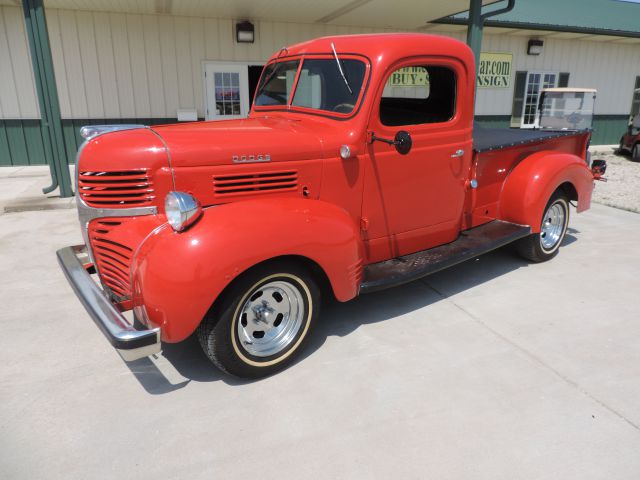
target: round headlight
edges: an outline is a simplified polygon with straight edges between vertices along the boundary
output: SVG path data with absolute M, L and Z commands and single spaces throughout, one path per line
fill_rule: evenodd
M 188 193 L 173 191 L 168 193 L 165 199 L 165 211 L 168 222 L 174 230 L 179 232 L 184 230 L 198 219 L 202 212 L 201 206 L 197 199 Z

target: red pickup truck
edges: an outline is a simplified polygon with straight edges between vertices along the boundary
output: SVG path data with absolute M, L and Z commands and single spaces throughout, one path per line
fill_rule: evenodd
M 595 178 L 602 174 L 602 163 L 594 172 L 586 159 L 590 130 L 529 131 L 473 129 L 475 81 L 473 56 L 467 45 L 450 38 L 419 34 L 331 36 L 284 48 L 270 59 L 259 82 L 252 110 L 247 119 L 159 126 L 126 125 L 83 127 L 86 140 L 77 155 L 77 204 L 85 245 L 59 249 L 58 258 L 67 278 L 94 321 L 126 361 L 160 352 L 161 342 L 180 342 L 196 332 L 206 354 L 221 370 L 240 377 L 258 378 L 283 369 L 302 349 L 318 316 L 323 295 L 345 302 L 361 294 L 400 285 L 515 241 L 521 255 L 536 263 L 556 256 L 568 226 L 570 201 L 576 202 L 578 213 L 589 208 Z M 132 323 L 122 312 L 133 309 Z

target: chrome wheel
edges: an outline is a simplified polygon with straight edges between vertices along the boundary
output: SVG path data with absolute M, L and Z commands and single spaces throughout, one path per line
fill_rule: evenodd
M 236 322 L 237 326 L 237 335 L 243 349 L 249 354 L 256 357 L 266 357 L 275 355 L 286 349 L 297 336 L 304 322 L 305 310 L 305 302 L 302 294 L 298 287 L 288 281 L 276 280 L 260 285 L 252 290 L 239 311 L 239 315 Z
M 552 250 L 557 247 L 563 236 L 565 231 L 567 218 L 566 203 L 558 201 L 551 205 L 545 213 L 541 227 L 540 240 L 542 248 L 546 251 Z

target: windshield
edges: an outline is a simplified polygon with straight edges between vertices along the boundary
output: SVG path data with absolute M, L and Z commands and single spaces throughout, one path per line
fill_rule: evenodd
M 365 65 L 362 61 L 353 59 L 339 59 L 344 74 L 343 78 L 335 58 L 324 59 L 304 59 L 294 95 L 291 95 L 300 60 L 271 63 L 266 68 L 256 95 L 255 106 L 286 106 L 291 98 L 291 106 L 307 108 L 345 114 L 352 112 L 359 98 L 365 75 Z
M 565 91 L 567 92 L 543 92 L 543 97 L 541 103 L 539 126 L 542 129 L 565 130 L 574 130 L 587 129 L 591 128 L 593 116 L 595 99 L 595 92 Z

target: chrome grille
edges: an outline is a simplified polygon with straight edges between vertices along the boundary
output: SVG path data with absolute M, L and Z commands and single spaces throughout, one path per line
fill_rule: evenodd
M 89 206 L 97 208 L 124 208 L 151 205 L 156 196 L 148 171 L 144 170 L 116 171 L 102 171 L 98 172 L 88 171 L 80 171 L 78 177 L 78 192 L 83 201 Z
M 118 242 L 113 239 L 112 231 L 116 227 L 121 226 L 124 221 L 103 219 L 105 220 L 96 220 L 89 225 L 89 237 L 97 270 L 103 284 L 111 290 L 120 300 L 129 298 L 131 293 L 130 276 L 130 267 L 133 254 L 133 249 L 128 246 Z

